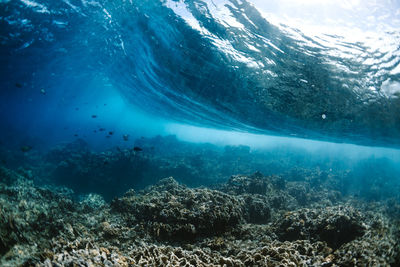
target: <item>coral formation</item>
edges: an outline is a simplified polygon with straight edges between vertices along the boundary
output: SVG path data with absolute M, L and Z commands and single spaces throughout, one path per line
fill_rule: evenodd
M 285 213 L 280 220 L 277 221 L 276 226 L 276 232 L 280 239 L 289 241 L 296 240 L 308 239 L 312 241 L 325 241 L 331 248 L 339 248 L 342 244 L 347 243 L 365 234 L 366 228 L 364 224 L 365 219 L 360 212 L 349 206 L 333 206 L 331 207 L 327 207 L 311 209 L 302 209 Z
M 204 235 L 213 235 L 222 233 L 235 226 L 243 220 L 243 208 L 244 204 L 241 200 L 227 194 L 221 192 L 203 188 L 195 189 L 190 189 L 177 183 L 172 177 L 161 180 L 161 181 L 155 185 L 137 194 L 129 194 L 112 202 L 112 209 L 123 213 L 131 223 L 141 222 L 152 229 L 151 230 L 155 236 L 165 239 L 176 239 L 180 240 L 189 239 Z

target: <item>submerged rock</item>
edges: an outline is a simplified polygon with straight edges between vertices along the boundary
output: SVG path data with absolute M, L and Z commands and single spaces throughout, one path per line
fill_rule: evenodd
M 271 217 L 271 210 L 268 199 L 265 197 L 261 195 L 245 195 L 241 197 L 245 202 L 244 211 L 245 209 L 245 217 L 247 222 L 252 223 L 268 223 Z
M 268 179 L 268 177 L 264 177 L 261 173 L 257 172 L 251 176 L 237 175 L 231 176 L 227 183 L 223 185 L 222 190 L 228 193 L 237 195 L 242 194 L 257 194 L 264 195 L 273 190 L 274 189 L 271 180 Z
M 281 219 L 275 223 L 276 229 L 276 233 L 281 239 L 291 241 L 298 240 L 325 241 L 331 247 L 336 249 L 342 245 L 362 236 L 366 231 L 367 227 L 363 222 L 365 219 L 360 212 L 349 206 L 332 206 L 334 207 L 329 207 L 313 209 L 302 209 L 284 214 Z
M 190 240 L 200 236 L 210 236 L 225 232 L 243 221 L 244 211 L 243 213 L 244 203 L 242 200 L 218 191 L 203 188 L 191 189 L 179 184 L 171 177 L 162 180 L 155 185 L 135 195 L 130 194 L 119 199 L 114 200 L 111 205 L 113 210 L 124 214 L 127 219 L 132 223 L 141 223 L 145 224 L 147 229 L 151 231 L 154 236 L 164 239 Z
M 243 200 L 245 204 L 244 207 L 246 221 L 250 223 L 268 223 L 272 217 L 275 217 L 278 210 L 283 209 L 283 210 L 293 208 L 295 205 L 295 199 L 282 189 L 286 188 L 285 182 L 280 176 L 264 176 L 259 171 L 250 176 L 242 175 L 235 175 L 231 176 L 227 183 L 220 185 L 217 189 Z

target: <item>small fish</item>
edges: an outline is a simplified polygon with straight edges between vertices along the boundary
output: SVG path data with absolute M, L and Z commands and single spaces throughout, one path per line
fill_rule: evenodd
M 17 82 L 16 84 L 15 82 L 15 86 L 18 88 L 22 88 L 23 85 L 22 84 Z
M 7 161 L 6 163 L 6 160 L 2 159 L 1 162 L 3 165 L 6 165 Z
M 31 146 L 25 145 L 20 147 L 21 151 L 25 153 L 26 152 L 30 151 L 32 148 Z
M 133 150 L 137 152 L 142 151 L 143 151 L 143 149 L 137 146 L 134 146 Z
M 106 135 L 106 138 L 110 138 L 111 136 L 110 135 Z
M 109 133 L 109 135 L 113 135 L 114 132 L 113 131 L 109 131 L 108 135 Z
M 93 115 L 90 117 L 94 118 L 97 118 L 97 115 Z
M 120 147 L 118 145 L 116 148 L 120 153 L 122 151 Z
M 106 159 L 103 163 L 103 165 L 108 165 L 109 163 Z
M 106 104 L 105 102 L 104 106 L 108 105 Z
M 128 141 L 129 140 L 129 136 L 130 135 L 127 134 L 123 135 L 123 139 L 124 141 Z
M 46 95 L 46 90 L 42 88 L 40 91 L 40 92 L 42 95 Z
M 94 133 L 97 133 L 97 130 L 93 130 Z
M 78 137 L 78 134 L 74 134 L 75 137 Z
M 78 111 L 79 109 L 80 108 L 76 107 L 75 110 Z
M 99 131 L 105 131 L 105 128 L 99 128 Z

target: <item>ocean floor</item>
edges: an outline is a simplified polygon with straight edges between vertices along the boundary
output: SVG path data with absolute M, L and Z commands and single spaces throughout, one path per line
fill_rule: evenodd
M 251 151 L 244 146 L 219 148 L 208 145 L 203 146 L 180 143 L 174 138 L 138 140 L 136 149 L 120 149 L 98 152 L 91 151 L 82 141 L 63 145 L 46 152 L 24 151 L 24 164 L 16 165 L 22 156 L 10 151 L 1 151 L 0 156 L 8 155 L 7 162 L 3 161 L 0 170 L 0 266 L 400 266 L 400 201 L 397 185 L 378 186 L 366 178 L 370 190 L 360 187 L 356 175 L 359 171 L 333 170 L 306 166 L 290 168 L 293 159 L 276 160 L 266 154 Z

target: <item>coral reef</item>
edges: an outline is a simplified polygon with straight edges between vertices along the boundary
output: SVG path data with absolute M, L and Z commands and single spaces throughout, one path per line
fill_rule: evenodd
M 132 247 L 131 251 L 126 255 L 122 255 L 120 251 L 116 248 L 109 249 L 101 247 L 79 249 L 53 255 L 51 260 L 50 257 L 37 266 L 57 266 L 57 264 L 67 266 L 75 264 L 79 264 L 83 266 L 177 266 L 199 266 L 206 267 L 229 266 L 306 266 L 311 264 L 320 265 L 330 260 L 323 257 L 324 253 L 324 245 L 320 243 L 311 244 L 304 241 L 298 241 L 291 243 L 285 243 L 273 242 L 265 246 L 256 249 L 248 250 L 243 247 L 238 254 L 229 256 L 223 256 L 219 253 L 204 249 L 196 248 L 189 250 L 180 247 L 176 247 L 161 245 L 148 245 L 144 244 L 140 247 Z
M 47 156 L 47 160 L 35 166 L 29 165 L 13 170 L 0 165 L 0 266 L 285 266 L 400 266 L 400 199 L 392 194 L 386 198 L 372 199 L 366 195 L 350 194 L 343 189 L 349 177 L 317 168 L 297 168 L 266 175 L 261 173 L 228 175 L 229 171 L 223 166 L 228 162 L 237 164 L 234 168 L 243 170 L 255 163 L 263 163 L 265 159 L 257 159 L 249 147 L 228 147 L 221 151 L 208 146 L 198 148 L 183 144 L 177 144 L 174 138 L 167 139 L 169 147 L 161 144 L 165 139 L 142 140 L 136 144 L 142 149 L 99 152 L 93 152 L 82 142 L 59 147 L 41 156 L 33 153 L 34 157 L 30 163 Z M 181 182 L 202 176 L 205 187 L 191 187 Z M 161 179 L 161 175 L 176 171 L 189 177 L 176 180 L 172 177 Z M 145 184 L 153 183 L 144 189 L 132 186 L 141 179 L 147 179 Z M 67 185 L 68 178 L 74 189 L 82 185 L 82 189 L 75 191 L 61 185 Z M 160 145 L 151 150 L 150 145 L 159 141 Z M 246 157 L 253 162 L 249 165 L 241 160 Z M 116 189 L 107 189 L 111 184 L 118 184 Z M 208 184 L 209 178 L 213 180 L 218 176 L 214 184 Z M 52 176 L 56 183 L 47 183 Z M 222 159 L 227 161 L 218 165 L 217 161 Z M 119 197 L 116 192 L 127 191 Z M 122 173 L 126 176 L 113 180 Z
M 74 212 L 76 207 L 73 202 L 68 196 L 70 191 L 66 190 L 57 192 L 47 189 L 34 187 L 32 181 L 26 179 L 12 171 L 0 167 L 1 181 L 8 181 L 8 187 L 5 183 L 0 183 L 0 205 L 1 209 L 0 216 L 0 254 L 4 255 L 2 260 L 16 258 L 21 258 L 19 254 L 27 251 L 36 252 L 45 247 L 49 248 L 49 240 L 63 232 L 68 233 L 71 226 L 69 222 L 73 222 L 69 215 Z

